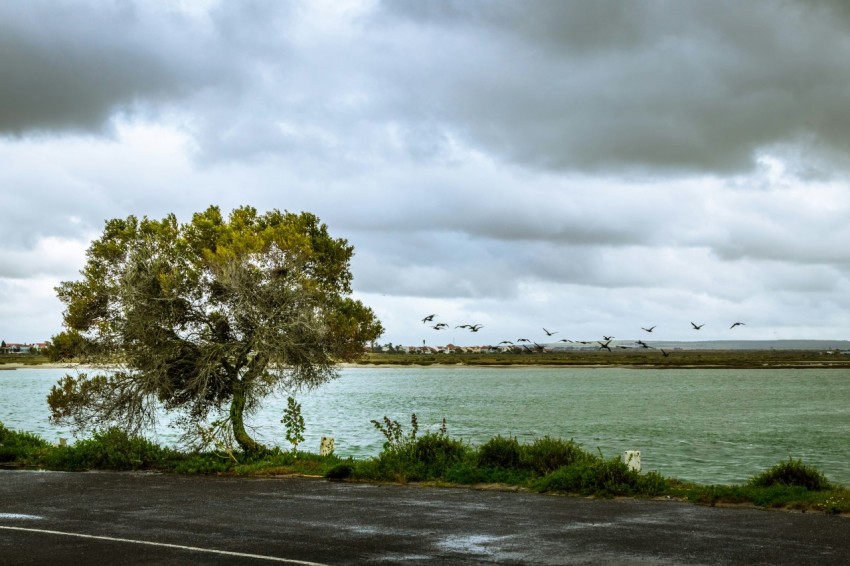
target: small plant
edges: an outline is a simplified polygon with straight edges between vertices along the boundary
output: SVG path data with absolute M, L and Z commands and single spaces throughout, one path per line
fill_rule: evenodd
M 750 479 L 748 485 L 755 487 L 769 487 L 780 485 L 802 487 L 810 491 L 820 491 L 830 489 L 830 484 L 824 475 L 815 468 L 805 465 L 800 461 L 789 457 L 788 462 L 781 462 L 764 472 Z
M 298 444 L 304 441 L 304 437 L 305 425 L 303 417 L 301 413 L 301 405 L 290 395 L 287 400 L 287 407 L 284 412 L 284 416 L 281 422 L 286 426 L 286 439 L 293 445 L 292 453 L 296 454 Z
M 215 451 L 223 453 L 220 457 L 230 459 L 235 465 L 239 462 L 234 452 L 235 450 L 234 441 L 230 433 L 229 420 L 220 420 L 212 421 L 208 426 L 202 426 L 196 423 L 194 433 L 190 436 L 194 440 L 193 445 L 194 452 L 199 452 L 211 446 Z
M 850 508 L 850 500 L 840 496 L 831 496 L 815 506 L 827 513 L 834 514 L 845 512 Z
M 418 431 L 418 420 L 415 412 L 411 416 L 411 430 L 405 438 L 399 421 L 389 419 L 386 415 L 383 418 L 383 423 L 374 419 L 370 421 L 376 429 L 382 433 L 386 439 L 384 448 L 396 448 L 400 447 L 407 442 L 415 441 Z M 445 419 L 443 422 L 443 429 L 445 426 Z

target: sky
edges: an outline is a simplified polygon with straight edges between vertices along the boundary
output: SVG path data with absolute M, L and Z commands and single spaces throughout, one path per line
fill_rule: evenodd
M 386 328 L 380 343 L 484 345 L 522 337 L 539 342 L 561 339 L 753 340 L 850 338 L 850 11 L 845 2 L 764 0 L 676 1 L 324 0 L 302 1 L 32 0 L 0 4 L 0 338 L 8 342 L 41 342 L 62 330 L 62 309 L 53 287 L 79 277 L 87 248 L 111 218 L 176 215 L 182 222 L 211 205 L 312 212 L 356 249 L 351 265 L 355 296 L 374 310 Z M 436 331 L 421 319 L 432 313 L 450 328 Z M 483 324 L 477 333 L 454 327 L 462 324 Z

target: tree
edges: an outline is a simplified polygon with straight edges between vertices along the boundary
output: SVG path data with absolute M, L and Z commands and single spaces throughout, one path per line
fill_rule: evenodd
M 86 344 L 85 338 L 80 333 L 75 330 L 68 330 L 55 335 L 50 339 L 46 352 L 49 360 L 53 362 L 64 361 L 68 361 L 83 355 L 83 349 Z
M 372 311 L 351 297 L 350 259 L 354 250 L 344 239 L 333 239 L 314 214 L 272 211 L 260 215 L 253 207 L 236 208 L 225 220 L 217 207 L 211 207 L 180 226 L 173 214 L 159 221 L 131 216 L 108 221 L 101 237 L 90 245 L 81 281 L 62 282 L 55 290 L 66 307 L 63 325 L 85 338 L 85 363 L 96 362 L 107 369 L 94 374 L 67 375 L 51 389 L 48 399 L 52 421 L 82 429 L 114 425 L 135 433 L 155 423 L 157 407 L 178 413 L 178 421 L 189 434 L 212 413 L 225 415 L 226 429 L 245 452 L 264 448 L 247 433 L 244 420 L 270 392 L 315 387 L 337 376 L 336 362 L 356 359 L 384 330 Z

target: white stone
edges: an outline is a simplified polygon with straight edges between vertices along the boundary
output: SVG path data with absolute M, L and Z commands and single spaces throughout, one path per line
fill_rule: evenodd
M 320 450 L 319 452 L 321 456 L 325 456 L 329 455 L 333 452 L 334 448 L 335 441 L 333 437 L 322 437 L 320 444 Z
M 628 450 L 623 453 L 622 460 L 629 468 L 637 472 L 641 472 L 641 452 L 636 450 Z

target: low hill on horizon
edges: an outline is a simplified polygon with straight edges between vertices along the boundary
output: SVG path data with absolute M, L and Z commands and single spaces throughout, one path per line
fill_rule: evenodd
M 850 351 L 850 340 L 724 340 L 702 341 L 686 341 L 642 340 L 651 348 L 662 348 L 666 350 L 795 350 Z M 599 342 L 594 342 L 590 344 L 570 343 L 557 343 L 548 345 L 552 350 L 599 349 Z M 612 340 L 608 347 L 629 348 L 644 348 L 635 340 Z

